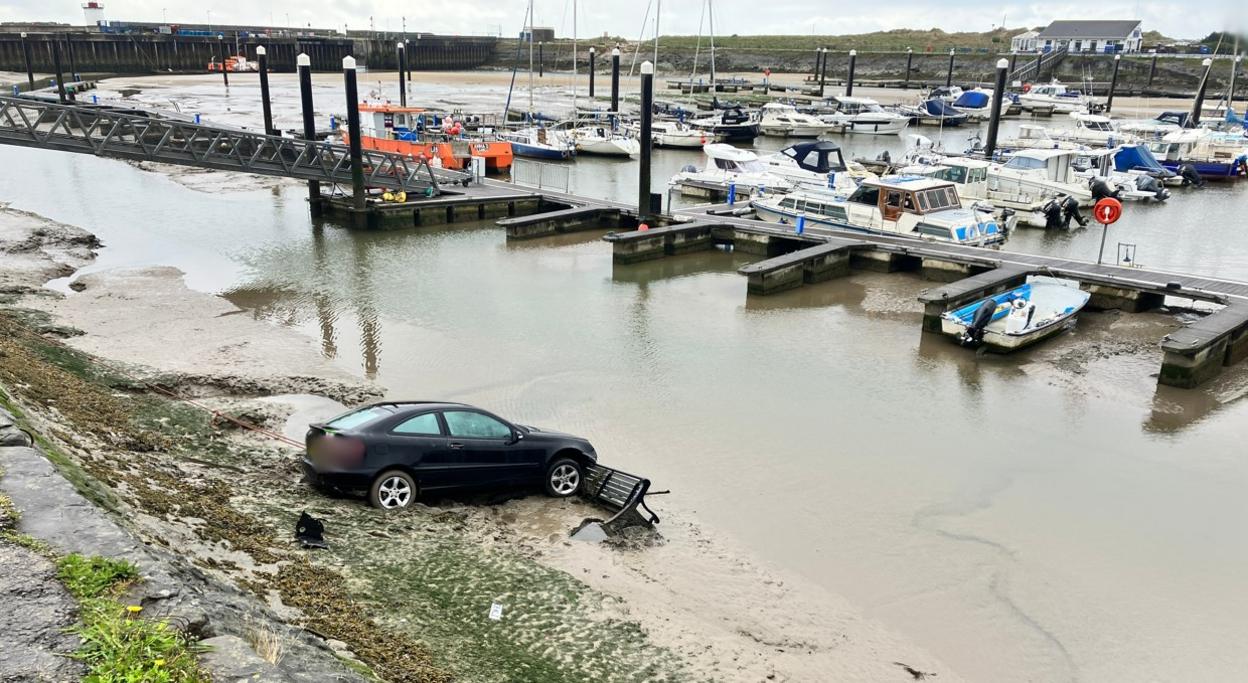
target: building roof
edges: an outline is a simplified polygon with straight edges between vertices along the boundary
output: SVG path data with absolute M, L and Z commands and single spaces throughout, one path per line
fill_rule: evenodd
M 1039 38 L 1126 38 L 1141 24 L 1139 20 L 1061 20 L 1053 22 L 1039 34 Z
M 1039 34 L 1039 32 L 1033 30 L 1029 30 L 1025 32 L 1014 36 L 1013 35 L 1012 39 L 1027 39 L 1037 37 Z

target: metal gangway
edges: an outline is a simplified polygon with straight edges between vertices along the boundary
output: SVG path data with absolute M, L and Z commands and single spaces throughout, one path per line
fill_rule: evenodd
M 0 144 L 20 146 L 298 179 L 351 186 L 352 170 L 349 147 L 320 141 L 267 135 L 238 128 L 205 125 L 168 115 L 85 104 L 67 105 L 36 98 L 0 97 Z M 431 167 L 426 160 L 388 152 L 364 150 L 362 160 L 365 186 L 404 191 L 411 194 L 437 195 L 444 184 L 469 184 L 470 174 Z

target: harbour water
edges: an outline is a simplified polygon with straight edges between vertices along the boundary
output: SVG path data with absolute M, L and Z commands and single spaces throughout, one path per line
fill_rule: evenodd
M 666 514 L 686 516 L 731 537 L 767 565 L 799 574 L 840 594 L 976 681 L 1232 680 L 1248 665 L 1247 533 L 1248 469 L 1243 440 L 1248 419 L 1248 372 L 1241 364 L 1199 391 L 1157 387 L 1158 340 L 1190 314 L 1166 310 L 1144 314 L 1086 313 L 1073 332 L 1010 357 L 979 356 L 920 331 L 921 307 L 914 298 L 927 283 L 909 274 L 862 274 L 763 298 L 749 297 L 737 268 L 749 258 L 719 250 L 629 266 L 614 265 L 599 232 L 512 244 L 491 223 L 361 233 L 308 219 L 302 186 L 280 183 L 242 192 L 203 192 L 123 162 L 4 147 L 0 164 L 24 171 L 0 175 L 0 201 L 93 231 L 106 244 L 91 270 L 150 265 L 176 265 L 193 289 L 220 294 L 252 315 L 313 335 L 336 364 L 380 381 L 392 397 L 468 400 L 519 420 L 587 435 L 606 461 L 646 474 L 674 494 L 660 501 Z M 1139 262 L 1154 267 L 1248 280 L 1248 236 L 1238 218 L 1248 199 L 1243 183 L 1177 193 L 1167 206 L 1129 206 L 1107 241 L 1135 243 Z M 627 200 L 636 196 L 636 164 L 583 158 L 571 170 L 572 191 Z M 1064 235 L 1020 229 L 1007 248 L 1093 259 L 1101 235 L 1098 227 Z M 902 153 L 904 139 L 845 138 L 846 157 Z M 659 151 L 654 162 L 656 181 L 698 159 L 698 153 Z M 211 98 L 196 86 L 159 93 L 210 110 Z M 318 100 L 332 103 L 333 84 L 325 83 Z M 780 148 L 782 142 L 760 139 L 759 148 Z M 970 129 L 944 133 L 961 142 Z M 487 96 L 465 88 L 464 100 Z

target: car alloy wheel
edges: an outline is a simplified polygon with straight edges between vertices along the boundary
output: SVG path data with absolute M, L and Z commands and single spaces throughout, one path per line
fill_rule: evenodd
M 552 470 L 550 476 L 550 487 L 557 494 L 561 496 L 567 496 L 572 494 L 578 489 L 580 482 L 580 473 L 577 467 L 570 463 L 565 463 L 559 465 Z
M 412 498 L 412 488 L 404 478 L 399 476 L 390 476 L 383 480 L 378 488 L 377 498 L 382 508 L 389 509 L 406 507 Z

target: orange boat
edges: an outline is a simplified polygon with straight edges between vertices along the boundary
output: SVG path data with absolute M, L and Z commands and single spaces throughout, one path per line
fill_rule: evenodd
M 360 105 L 361 121 L 361 144 L 364 148 L 438 160 L 442 167 L 455 170 L 466 170 L 469 157 L 480 157 L 485 160 L 487 172 L 503 172 L 511 167 L 513 156 L 510 142 L 483 138 L 464 138 L 462 124 L 455 122 L 449 117 L 422 108 L 397 106 L 389 103 L 371 104 L 366 102 Z

